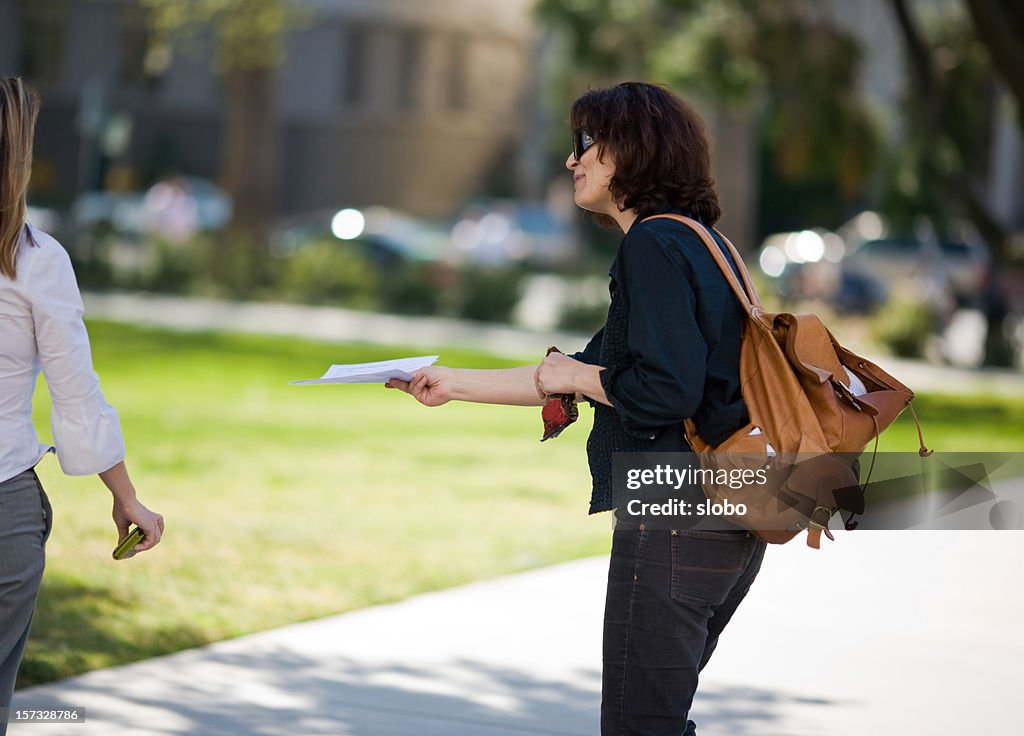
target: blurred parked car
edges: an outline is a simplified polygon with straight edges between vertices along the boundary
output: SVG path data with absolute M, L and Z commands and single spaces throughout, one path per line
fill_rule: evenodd
M 125 192 L 89 191 L 81 193 L 73 202 L 68 214 L 67 227 L 78 232 L 104 230 L 132 238 L 137 238 L 149 231 L 150 225 L 147 219 L 147 196 L 162 183 L 158 182 L 151 190 Z M 194 219 L 196 228 L 203 231 L 218 231 L 230 222 L 232 210 L 230 198 L 224 191 L 208 180 L 196 177 L 177 177 L 194 206 Z
M 1014 353 L 1024 354 L 1015 326 L 1024 322 L 1014 315 L 1021 310 L 1018 285 L 1024 282 L 1011 266 L 994 273 L 989 249 L 971 225 L 955 224 L 949 232 L 937 233 L 929 221 L 921 219 L 907 232 L 894 231 L 875 213 L 866 210 L 833 232 L 807 231 L 775 234 L 765 239 L 759 254 L 759 267 L 786 301 L 817 300 L 841 312 L 868 314 L 885 305 L 890 305 L 872 324 L 877 337 L 892 350 L 968 368 L 980 365 L 983 361 L 1008 362 Z
M 862 314 L 870 313 L 885 301 L 886 289 L 882 283 L 869 275 L 852 272 L 842 266 L 846 248 L 841 238 L 834 233 L 821 230 L 807 230 L 774 234 L 765 239 L 759 254 L 758 262 L 763 273 L 771 279 L 778 294 L 784 299 L 791 301 L 818 301 L 827 303 L 839 312 Z
M 852 273 L 873 277 L 883 282 L 890 294 L 904 292 L 911 298 L 923 296 L 935 302 L 951 302 L 953 307 L 979 307 L 986 298 L 991 278 L 991 257 L 981 240 L 971 240 L 897 235 L 868 240 L 855 247 L 844 261 L 844 268 Z
M 340 247 L 355 248 L 378 266 L 387 266 L 403 262 L 436 262 L 445 260 L 451 255 L 452 247 L 447 225 L 411 216 L 389 208 L 370 207 L 364 208 L 323 209 L 284 218 L 277 223 L 271 235 L 271 247 L 274 254 L 280 257 L 286 257 L 295 253 L 306 245 L 317 242 L 336 241 Z
M 68 212 L 67 225 L 76 232 L 90 232 L 99 231 L 114 232 L 136 237 L 141 231 L 143 193 L 131 192 L 86 191 L 77 196 Z
M 474 202 L 461 212 L 451 230 L 451 237 L 462 260 L 485 265 L 499 265 L 525 261 L 544 266 L 555 266 L 569 263 L 578 257 L 580 250 L 579 240 L 572 222 L 558 216 L 553 210 L 541 203 L 516 200 L 499 199 Z
M 321 209 L 284 218 L 277 223 L 271 237 L 271 248 L 277 256 L 287 257 L 309 243 L 331 241 L 359 250 L 376 263 L 384 265 L 405 261 L 461 263 L 494 266 L 526 261 L 546 265 L 554 265 L 571 261 L 578 253 L 578 242 L 571 223 L 562 221 L 543 205 L 509 200 L 496 200 L 475 203 L 467 207 L 453 220 L 434 220 L 416 217 L 387 207 Z
M 767 237 L 758 256 L 762 271 L 776 282 L 781 296 L 793 299 L 815 299 L 828 302 L 841 311 L 868 313 L 892 298 L 928 304 L 936 316 L 949 316 L 956 308 L 983 307 L 992 299 L 991 257 L 982 240 L 965 227 L 954 234 L 938 236 L 925 221 L 912 233 L 892 233 L 879 215 L 865 211 L 834 232 L 813 230 L 778 234 Z
M 222 189 L 214 183 L 206 179 L 197 177 L 183 177 L 189 193 L 195 202 L 198 229 L 204 231 L 217 231 L 224 228 L 230 223 L 232 215 L 232 204 L 230 196 Z

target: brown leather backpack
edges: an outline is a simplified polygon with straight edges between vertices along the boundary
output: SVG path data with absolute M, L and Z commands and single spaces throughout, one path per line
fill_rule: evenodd
M 696 220 L 679 215 L 658 215 L 651 217 L 672 219 L 691 227 L 703 241 L 748 315 L 741 342 L 740 367 L 741 392 L 751 421 L 714 448 L 700 437 L 692 420 L 685 420 L 687 441 L 700 458 L 702 468 L 725 469 L 772 467 L 771 482 L 761 485 L 753 483 L 738 489 L 706 482 L 703 488 L 711 501 L 744 505 L 746 513 L 728 518 L 769 543 L 785 543 L 806 528 L 808 545 L 818 549 L 822 532 L 834 540 L 827 523 L 841 507 L 855 514 L 863 511 L 863 495 L 854 463 L 869 443 L 877 438 L 911 403 L 915 393 L 878 366 L 842 347 L 816 315 L 765 312 L 738 250 L 716 231 L 728 248 L 742 278 L 742 286 L 709 231 Z M 929 454 L 915 413 L 922 457 Z M 848 519 L 847 529 L 857 525 Z

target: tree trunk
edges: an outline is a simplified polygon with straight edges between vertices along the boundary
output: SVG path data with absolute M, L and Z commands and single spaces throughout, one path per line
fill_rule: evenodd
M 932 62 L 930 51 L 917 27 L 905 0 L 890 0 L 892 5 L 909 59 L 911 75 L 927 114 L 928 136 L 933 139 L 941 137 L 949 141 L 957 151 L 962 162 L 969 160 L 949 131 L 948 108 L 945 104 L 946 89 Z M 988 203 L 976 190 L 967 171 L 961 166 L 958 171 L 947 175 L 945 185 L 950 194 L 959 200 L 991 249 L 994 262 L 998 265 L 1008 259 L 1008 239 L 1006 230 L 994 215 Z M 1004 365 L 1010 352 L 1003 333 L 1005 311 L 1002 297 L 997 287 L 985 295 L 985 313 L 988 326 L 984 363 L 990 365 Z M 974 14 L 976 5 L 987 23 L 991 21 L 991 6 L 1001 1 L 967 0 Z M 976 16 L 982 41 L 988 45 L 989 41 L 981 31 L 980 24 Z M 994 59 L 997 52 L 989 46 Z M 1007 51 L 1020 52 L 1015 47 Z
M 279 158 L 273 69 L 258 68 L 254 69 L 230 69 L 223 77 L 225 93 L 221 148 L 221 180 L 232 200 L 232 220 L 223 239 L 217 244 L 212 257 L 211 269 L 217 283 L 226 295 L 237 298 L 249 297 L 272 279 L 268 255 L 268 242 L 270 229 L 275 213 Z
M 949 132 L 948 108 L 944 103 L 946 90 L 933 65 L 930 51 L 921 34 L 905 0 L 890 0 L 907 53 L 911 76 L 927 115 L 928 135 L 933 138 L 942 138 L 948 141 L 958 153 L 961 163 L 970 160 L 956 139 Z M 961 166 L 956 172 L 945 175 L 945 185 L 950 194 L 961 202 L 968 216 L 988 243 L 996 261 L 1001 262 L 1007 258 L 1007 232 L 991 211 L 983 197 L 979 196 L 968 172 Z
M 232 230 L 255 242 L 263 243 L 276 210 L 276 199 L 279 163 L 279 147 L 273 70 L 268 68 L 230 70 L 224 75 L 225 97 L 222 149 L 222 168 L 224 184 L 233 199 Z
M 1024 127 L 1024 5 L 1018 0 L 965 0 L 978 36 L 989 52 L 993 66 L 1015 99 L 1018 113 L 1018 122 Z

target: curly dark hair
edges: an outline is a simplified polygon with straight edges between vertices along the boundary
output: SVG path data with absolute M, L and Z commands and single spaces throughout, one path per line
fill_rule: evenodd
M 682 208 L 699 217 L 705 225 L 712 226 L 720 219 L 721 211 L 711 169 L 710 143 L 702 118 L 683 100 L 663 86 L 636 82 L 626 82 L 609 88 L 589 90 L 574 102 L 570 117 L 572 129 L 583 128 L 594 139 L 601 161 L 607 153 L 615 164 L 615 172 L 609 184 L 610 193 L 624 210 L 634 209 L 642 217 L 670 208 Z M 594 215 L 601 225 L 615 226 L 614 220 L 606 215 Z

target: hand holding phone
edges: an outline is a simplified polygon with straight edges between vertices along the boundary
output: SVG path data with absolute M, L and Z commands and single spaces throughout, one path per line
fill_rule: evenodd
M 144 534 L 140 528 L 136 526 L 128 535 L 114 550 L 112 555 L 115 560 L 121 560 L 133 556 L 133 550 L 144 538 Z

